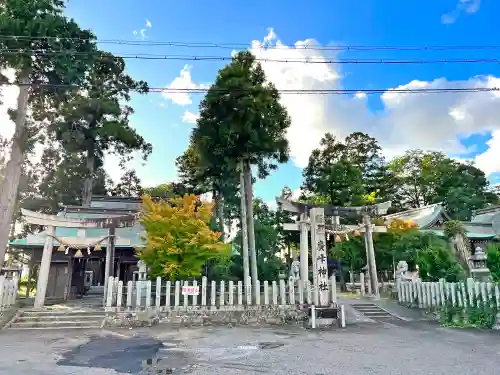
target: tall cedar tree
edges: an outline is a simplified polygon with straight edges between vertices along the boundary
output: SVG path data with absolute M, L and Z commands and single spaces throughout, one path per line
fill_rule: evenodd
M 229 245 L 222 243 L 217 232 L 211 230 L 209 224 L 211 218 L 212 204 L 199 201 L 196 195 L 186 195 L 181 198 L 176 198 L 166 202 L 162 200 L 154 202 L 148 195 L 143 198 L 143 211 L 141 222 L 146 233 L 146 247 L 140 251 L 139 256 L 150 268 L 149 277 L 155 277 L 160 276 L 172 279 L 195 277 L 200 275 L 204 264 L 211 259 L 229 256 Z
M 252 277 L 257 278 L 255 240 L 253 225 L 253 203 L 251 165 L 257 165 L 261 178 L 277 167 L 276 162 L 283 163 L 287 161 L 289 156 L 288 142 L 286 138 L 286 132 L 291 122 L 286 110 L 279 102 L 279 93 L 272 83 L 266 82 L 265 74 L 261 66 L 249 51 L 236 53 L 229 65 L 220 70 L 214 84 L 210 88 L 200 106 L 200 117 L 193 132 L 193 141 L 200 153 L 201 158 L 207 167 L 222 165 L 226 165 L 234 169 L 241 162 L 246 188 L 246 204 L 248 217 L 241 220 L 248 220 L 249 228 L 249 241 L 252 258 Z
M 87 158 L 87 175 L 84 193 L 83 204 L 89 206 L 91 198 L 93 182 L 95 178 L 95 171 L 102 163 L 105 152 L 113 152 L 123 157 L 129 156 L 132 151 L 141 151 L 145 160 L 152 151 L 152 146 L 129 125 L 129 118 L 133 111 L 132 107 L 122 104 L 130 102 L 130 94 L 132 90 L 144 93 L 148 91 L 148 87 L 145 81 L 135 81 L 125 73 L 125 64 L 124 60 L 109 53 L 100 53 L 91 67 L 86 81 L 81 89 L 73 93 L 72 99 L 60 107 L 60 120 L 53 123 L 52 127 L 58 139 L 69 152 L 86 152 Z
M 20 86 L 16 109 L 9 112 L 10 117 L 15 123 L 15 131 L 11 144 L 10 157 L 4 171 L 4 178 L 0 185 L 0 269 L 3 262 L 12 218 L 15 208 L 20 179 L 26 152 L 32 143 L 30 139 L 37 128 L 30 121 L 42 121 L 51 116 L 55 103 L 64 98 L 67 92 L 66 85 L 80 85 L 88 66 L 92 59 L 95 48 L 95 37 L 90 31 L 82 30 L 76 22 L 63 16 L 64 0 L 2 0 L 0 8 L 0 35 L 4 36 L 0 41 L 0 50 L 13 52 L 0 54 L 0 72 L 10 68 L 16 72 L 14 82 Z M 53 52 L 61 50 L 70 52 L 63 54 Z M 32 110 L 31 116 L 27 116 L 29 106 Z M 5 81 L 6 77 L 0 75 L 0 80 Z

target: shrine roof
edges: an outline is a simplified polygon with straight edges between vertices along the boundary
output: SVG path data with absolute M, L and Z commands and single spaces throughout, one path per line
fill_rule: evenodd
M 386 222 L 386 224 L 390 224 L 391 221 L 396 219 L 415 222 L 420 229 L 428 229 L 432 226 L 441 218 L 448 219 L 448 216 L 444 210 L 443 205 L 439 203 L 417 208 L 408 210 L 393 214 L 382 216 Z
M 108 229 L 104 228 L 63 228 L 57 227 L 54 235 L 67 243 L 73 243 L 79 239 L 84 238 L 92 239 L 96 242 L 108 236 Z M 132 248 L 145 246 L 142 237 L 146 235 L 140 223 L 130 227 L 116 228 L 116 247 L 123 248 Z M 44 245 L 46 235 L 45 231 L 41 231 L 40 233 L 28 234 L 27 237 L 10 241 L 8 245 L 23 247 L 39 247 Z M 54 239 L 54 246 L 58 246 L 62 243 Z M 102 248 L 106 246 L 106 240 L 101 243 Z
M 468 239 L 490 239 L 495 237 L 495 233 L 483 233 L 467 232 L 466 235 Z M 423 232 L 432 233 L 440 237 L 445 237 L 444 231 L 440 229 L 425 229 L 421 231 Z
M 471 220 L 472 223 L 481 223 L 485 224 L 486 223 L 491 224 L 496 220 L 500 220 L 500 206 L 496 206 L 494 207 L 493 207 L 481 210 L 477 210 L 474 214 L 473 218 Z

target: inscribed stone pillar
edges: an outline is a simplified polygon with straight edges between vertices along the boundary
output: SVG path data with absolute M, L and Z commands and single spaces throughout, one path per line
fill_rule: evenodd
M 327 255 L 326 248 L 325 223 L 324 208 L 313 208 L 311 211 L 311 230 L 313 234 L 314 242 L 312 243 L 313 253 L 315 256 L 312 263 L 316 265 L 314 277 L 315 285 L 319 298 L 319 306 L 329 306 L 328 279 Z
M 369 274 L 372 292 L 374 297 L 379 297 L 379 292 L 378 279 L 376 265 L 374 250 L 373 241 L 372 230 L 372 226 L 370 218 L 368 215 L 363 215 L 363 221 L 365 225 L 365 242 L 366 252 L 368 267 L 368 274 Z
M 307 221 L 307 214 L 302 214 L 300 222 L 300 278 L 304 286 L 304 281 L 308 281 L 309 273 L 308 259 L 309 257 L 309 230 Z
M 46 236 L 43 251 L 37 282 L 37 286 L 34 304 L 34 308 L 43 308 L 46 294 L 51 262 L 53 247 L 53 237 L 55 233 L 55 228 L 52 226 L 46 226 Z

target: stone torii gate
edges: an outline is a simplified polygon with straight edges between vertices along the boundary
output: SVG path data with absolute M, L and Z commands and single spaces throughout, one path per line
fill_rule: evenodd
M 319 306 L 325 306 L 328 302 L 328 286 L 326 239 L 326 226 L 325 215 L 334 217 L 333 230 L 346 231 L 359 229 L 360 232 L 364 232 L 368 267 L 371 289 L 377 297 L 379 292 L 372 233 L 373 231 L 382 232 L 386 231 L 386 227 L 374 227 L 371 222 L 371 216 L 385 215 L 392 202 L 386 202 L 369 206 L 351 207 L 338 207 L 331 205 L 313 205 L 300 203 L 278 197 L 277 202 L 285 211 L 300 214 L 300 221 L 296 223 L 284 224 L 284 230 L 300 231 L 300 278 L 303 283 L 308 282 L 308 232 L 311 231 L 311 243 L 313 271 L 313 283 L 318 288 L 319 296 Z M 363 225 L 340 226 L 340 216 L 363 216 Z
M 27 223 L 43 226 L 46 234 L 39 272 L 37 283 L 37 289 L 34 304 L 34 308 L 40 308 L 44 305 L 49 274 L 53 250 L 55 235 L 55 230 L 57 227 L 82 229 L 95 228 L 108 228 L 108 236 L 97 241 L 100 242 L 107 240 L 106 250 L 105 273 L 105 292 L 109 275 L 114 274 L 113 266 L 114 252 L 116 237 L 116 228 L 131 226 L 137 221 L 137 215 L 126 215 L 115 217 L 92 219 L 64 218 L 60 216 L 44 214 L 24 209 L 21 212 Z M 96 242 L 95 238 L 84 237 L 78 239 L 78 243 L 73 243 L 68 245 L 81 246 L 93 246 Z

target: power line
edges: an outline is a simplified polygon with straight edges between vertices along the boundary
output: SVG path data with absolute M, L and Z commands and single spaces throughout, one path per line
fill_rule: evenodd
M 282 94 L 311 95 L 340 95 L 365 94 L 396 93 L 419 94 L 453 93 L 494 92 L 500 91 L 498 87 L 468 87 L 466 88 L 428 88 L 406 89 L 289 89 L 277 90 Z M 235 89 L 231 90 L 211 88 L 169 88 L 151 87 L 147 92 L 156 93 L 169 93 L 173 94 L 177 93 L 202 94 L 209 92 L 220 93 L 250 93 L 254 90 L 242 90 Z M 27 86 L 45 89 L 80 89 L 81 87 L 73 85 L 41 84 L 27 84 Z M 16 84 L 8 83 L 2 83 L 0 86 L 11 86 Z M 137 91 L 132 88 L 131 91 Z
M 372 51 L 376 50 L 397 51 L 443 51 L 488 50 L 500 50 L 500 45 L 417 45 L 413 46 L 397 45 L 348 45 L 326 46 L 300 45 L 287 46 L 285 45 L 271 45 L 263 43 L 258 49 L 282 49 L 291 48 L 299 50 L 340 51 Z M 25 40 L 32 41 L 55 40 L 64 40 L 68 41 L 75 40 L 86 41 L 84 40 L 94 41 L 101 44 L 111 44 L 141 46 L 162 46 L 192 48 L 240 49 L 255 48 L 255 46 L 249 43 L 230 43 L 196 42 L 162 41 L 136 40 L 112 39 L 88 39 L 82 38 L 60 37 L 24 36 L 8 36 L 2 35 L 0 40 Z
M 256 61 L 262 62 L 285 63 L 322 64 L 371 64 L 416 64 L 469 63 L 499 63 L 500 59 L 494 58 L 473 58 L 451 59 L 346 59 L 342 60 L 319 58 L 295 58 L 289 59 L 283 58 L 279 59 L 263 58 L 256 58 Z M 26 51 L 18 50 L 0 50 L 0 55 L 15 55 L 38 56 L 85 56 L 94 55 L 112 59 L 113 57 L 126 59 L 149 60 L 162 60 L 193 61 L 231 61 L 233 57 L 227 56 L 200 56 L 178 55 L 167 55 L 143 53 L 139 54 L 132 54 L 128 53 L 117 55 L 109 56 L 100 52 L 89 52 L 61 51 L 52 51 L 30 50 Z

